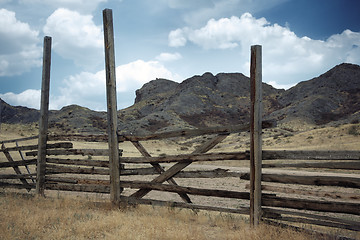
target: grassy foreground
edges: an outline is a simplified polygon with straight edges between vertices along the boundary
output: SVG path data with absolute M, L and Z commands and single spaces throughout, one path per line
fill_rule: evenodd
M 108 203 L 93 202 L 90 198 L 68 196 L 62 197 L 40 198 L 36 196 L 1 192 L 0 197 L 0 239 L 292 239 L 296 240 L 313 238 L 311 236 L 289 230 L 263 224 L 255 230 L 250 228 L 248 223 L 240 216 L 215 213 L 200 212 L 196 214 L 190 210 L 184 210 L 162 207 L 151 207 L 147 206 L 129 207 L 122 210 L 114 208 Z

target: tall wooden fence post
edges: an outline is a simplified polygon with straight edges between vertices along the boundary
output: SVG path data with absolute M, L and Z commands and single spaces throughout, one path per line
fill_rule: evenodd
M 49 99 L 50 79 L 51 57 L 51 45 L 52 39 L 48 36 L 44 36 L 43 57 L 42 81 L 41 96 L 40 114 L 39 127 L 38 149 L 37 162 L 37 169 L 36 194 L 44 196 L 45 182 L 46 155 L 47 134 L 48 128 Z
M 251 141 L 250 150 L 250 222 L 251 226 L 258 226 L 261 216 L 261 178 L 262 156 L 262 84 L 262 47 L 259 45 L 255 45 L 251 47 L 251 56 L 250 77 L 251 85 L 250 83 L 251 93 L 251 116 L 250 143 Z
M 115 54 L 114 45 L 113 20 L 112 13 L 112 9 L 104 9 L 103 12 L 104 39 L 105 55 L 106 82 L 107 104 L 108 135 L 109 154 L 110 172 L 110 199 L 113 204 L 118 204 L 120 201 L 120 188 L 119 155 L 119 148 L 117 132 L 117 107 L 116 84 Z

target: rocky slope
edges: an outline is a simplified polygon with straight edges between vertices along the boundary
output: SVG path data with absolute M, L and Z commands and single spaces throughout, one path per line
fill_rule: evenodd
M 201 76 L 194 76 L 179 83 L 164 79 L 157 79 L 149 82 L 136 92 L 135 104 L 130 107 L 119 111 L 119 130 L 125 133 L 142 134 L 157 131 L 164 131 L 185 128 L 196 128 L 206 126 L 214 126 L 243 123 L 249 121 L 250 93 L 249 78 L 239 73 L 222 73 L 215 75 L 207 72 Z M 289 126 L 312 125 L 353 122 L 360 119 L 360 66 L 351 64 L 340 64 L 318 77 L 300 83 L 288 90 L 276 89 L 267 84 L 263 83 L 264 118 L 277 120 L 279 125 Z M 102 133 L 106 131 L 106 113 L 93 111 L 76 105 L 70 105 L 58 111 L 51 111 L 49 125 L 54 131 L 75 132 Z M 12 123 L 27 123 L 36 122 L 39 117 L 39 111 L 22 107 L 14 107 L 2 102 L 1 106 L 1 122 Z

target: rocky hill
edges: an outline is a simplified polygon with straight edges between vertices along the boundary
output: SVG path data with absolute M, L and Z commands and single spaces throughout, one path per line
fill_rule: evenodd
M 201 76 L 194 76 L 179 83 L 165 79 L 158 79 L 148 82 L 140 89 L 136 91 L 135 105 L 119 111 L 119 130 L 126 133 L 143 134 L 158 131 L 164 131 L 185 128 L 196 128 L 206 126 L 214 126 L 243 123 L 249 121 L 250 90 L 250 83 L 249 78 L 239 73 L 222 73 L 215 75 L 207 72 Z M 264 118 L 277 120 L 279 125 L 291 126 L 328 124 L 342 122 L 351 122 L 358 121 L 360 117 L 360 66 L 351 64 L 340 64 L 318 77 L 300 83 L 288 90 L 276 89 L 267 84 L 263 83 Z M 106 113 L 93 111 L 76 105 L 72 105 L 50 113 L 50 126 L 54 131 L 75 132 L 102 133 L 106 131 Z M 22 107 L 14 107 L 2 102 L 1 106 L 1 122 L 12 123 L 27 123 L 36 122 L 39 117 L 39 111 Z

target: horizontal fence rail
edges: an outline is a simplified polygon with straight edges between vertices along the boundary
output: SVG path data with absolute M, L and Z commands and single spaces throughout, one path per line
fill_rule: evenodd
M 248 169 L 220 168 L 197 170 L 184 170 L 185 167 L 194 162 L 229 161 L 240 161 L 249 160 L 250 151 L 219 153 L 206 153 L 233 132 L 245 130 L 245 126 L 237 126 L 233 128 L 215 128 L 186 131 L 177 131 L 146 136 L 119 136 L 119 141 L 130 141 L 143 156 L 139 157 L 122 157 L 122 149 L 119 157 L 122 166 L 119 170 L 121 176 L 126 177 L 146 176 L 155 177 L 152 181 L 132 180 L 120 180 L 121 189 L 127 189 L 140 192 L 128 196 L 122 195 L 120 200 L 129 204 L 147 204 L 243 214 L 249 214 L 249 208 L 241 206 L 235 208 L 204 205 L 192 203 L 192 196 L 212 197 L 245 201 L 250 199 L 248 183 L 243 190 L 214 189 L 199 187 L 186 187 L 170 181 L 167 185 L 162 182 L 173 179 L 207 179 L 236 178 L 242 181 L 248 181 L 250 177 Z M 341 228 L 353 231 L 359 231 L 360 225 L 358 221 L 331 216 L 321 215 L 326 213 L 360 216 L 360 195 L 356 193 L 345 192 L 336 190 L 307 190 L 296 186 L 322 186 L 349 189 L 360 189 L 360 176 L 356 174 L 318 172 L 298 172 L 294 170 L 299 168 L 355 170 L 359 170 L 360 158 L 360 151 L 274 151 L 264 150 L 263 154 L 262 197 L 263 220 L 273 220 L 292 223 L 293 222 L 323 226 Z M 102 158 L 108 156 L 108 149 L 74 149 L 71 141 L 98 142 L 106 141 L 106 136 L 102 135 L 91 136 L 79 135 L 48 136 L 53 140 L 70 141 L 47 144 L 45 190 L 68 191 L 110 194 L 110 181 L 103 176 L 109 176 L 109 161 Z M 179 155 L 151 156 L 139 141 L 161 139 L 172 137 L 189 137 L 198 136 L 205 133 L 215 136 L 192 153 Z M 0 188 L 35 189 L 35 183 L 28 181 L 36 178 L 36 174 L 13 173 L 15 174 L 0 174 Z M 22 151 L 26 157 L 37 157 L 37 145 L 26 146 L 4 147 L 0 150 L 4 155 Z M 181 196 L 184 202 L 158 200 L 142 197 L 151 191 L 155 191 L 175 193 Z M 16 160 L 0 163 L 0 169 L 29 166 L 36 166 L 36 159 Z M 291 168 L 291 171 L 271 172 L 276 168 Z M 165 163 L 174 165 L 164 168 L 160 165 Z M 287 161 L 279 163 L 273 160 Z M 284 184 L 274 186 L 268 184 Z M 265 168 L 271 168 L 269 173 Z

